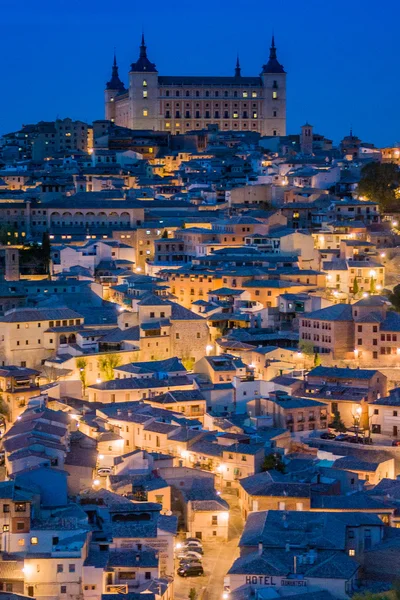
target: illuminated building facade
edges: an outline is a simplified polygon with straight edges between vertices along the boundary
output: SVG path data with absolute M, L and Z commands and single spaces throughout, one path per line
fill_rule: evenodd
M 236 65 L 234 75 L 229 77 L 209 76 L 160 76 L 155 65 L 148 58 L 144 36 L 142 36 L 139 59 L 131 65 L 128 89 L 119 77 L 117 63 L 115 57 L 110 81 L 106 84 L 105 97 L 105 118 L 120 126 L 138 130 L 150 130 L 169 131 L 174 134 L 203 129 L 211 125 L 218 125 L 219 129 L 229 131 L 235 130 L 259 132 L 262 136 L 279 136 L 286 135 L 286 74 L 283 67 L 278 61 L 274 38 L 271 43 L 269 59 L 263 67 L 260 75 L 255 77 L 242 76 L 238 58 Z

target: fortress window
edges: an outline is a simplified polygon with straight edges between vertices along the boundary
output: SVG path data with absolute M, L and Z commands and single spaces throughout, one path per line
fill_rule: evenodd
M 257 116 L 257 112 L 253 111 L 253 118 L 256 119 L 258 115 Z
M 252 97 L 255 98 L 257 97 L 257 92 L 253 91 L 252 93 Z
M 143 98 L 147 98 L 148 97 L 148 93 L 147 90 L 144 90 L 143 93 Z
M 143 84 L 142 82 L 143 87 L 147 87 L 147 81 L 145 80 L 143 80 Z
M 180 95 L 180 93 L 177 89 L 176 94 L 176 96 L 179 97 Z
M 224 97 L 228 97 L 228 91 L 225 91 L 224 93 Z
M 233 118 L 236 119 L 238 118 L 238 113 L 239 112 L 235 111 L 233 113 Z
M 248 93 L 249 92 L 245 91 L 243 93 L 243 98 L 247 98 L 248 97 Z
M 143 116 L 146 117 L 148 116 L 148 111 L 147 109 L 143 109 Z
M 273 84 L 273 88 L 276 89 L 278 89 L 278 84 L 276 80 L 274 80 Z
M 236 98 L 238 94 L 237 91 L 234 91 L 234 94 L 233 94 L 235 98 Z
M 188 89 L 185 94 L 187 98 L 188 96 L 189 98 L 189 94 L 190 96 Z
M 205 94 L 206 97 L 209 97 L 209 91 L 206 91 Z
M 274 91 L 272 95 L 273 100 L 274 99 L 277 99 L 278 97 L 278 95 L 276 91 Z
M 198 91 L 196 91 L 196 97 L 199 97 L 200 96 L 200 92 Z
M 170 123 L 168 122 L 166 122 L 165 126 L 166 124 L 166 128 L 170 128 Z
M 170 92 L 169 94 L 169 90 L 166 90 L 165 94 L 167 98 L 168 96 L 169 98 Z
M 277 135 L 277 131 L 275 130 L 273 130 L 273 136 L 276 136 Z
M 276 117 L 277 115 L 277 111 L 275 111 L 277 110 L 273 111 L 273 116 Z
M 218 97 L 219 96 L 219 92 L 217 90 L 215 93 L 215 97 Z

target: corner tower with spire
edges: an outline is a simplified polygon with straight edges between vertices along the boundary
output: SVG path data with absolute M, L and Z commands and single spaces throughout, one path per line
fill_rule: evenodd
M 115 51 L 114 52 L 114 56 L 111 75 L 111 79 L 106 83 L 105 94 L 105 118 L 110 121 L 115 122 L 116 116 L 116 98 L 122 95 L 127 92 L 123 83 L 119 77 L 117 61 Z
M 158 100 L 159 91 L 158 82 L 158 73 L 155 64 L 150 61 L 147 55 L 147 49 L 145 41 L 144 33 L 142 33 L 138 59 L 131 64 L 131 68 L 129 74 L 129 122 L 134 124 L 134 129 L 141 129 L 145 130 L 154 129 L 159 130 L 161 127 L 159 119 Z
M 260 74 L 263 84 L 263 123 L 262 134 L 268 136 L 286 136 L 286 73 L 283 67 L 277 58 L 277 52 L 274 35 L 272 35 L 269 57 L 267 63 L 263 65 L 261 75 Z

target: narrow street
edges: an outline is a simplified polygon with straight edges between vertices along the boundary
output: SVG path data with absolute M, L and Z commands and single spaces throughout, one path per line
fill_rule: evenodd
M 204 542 L 204 553 L 203 563 L 204 571 L 204 576 L 200 577 L 182 578 L 176 575 L 174 583 L 174 597 L 178 600 L 188 600 L 190 588 L 194 588 L 198 594 L 198 600 L 222 600 L 224 578 L 226 574 L 233 562 L 239 556 L 238 545 L 239 539 L 243 529 L 243 521 L 240 514 L 237 497 L 232 495 L 223 495 L 223 498 L 229 503 L 230 507 L 229 538 L 229 542 Z

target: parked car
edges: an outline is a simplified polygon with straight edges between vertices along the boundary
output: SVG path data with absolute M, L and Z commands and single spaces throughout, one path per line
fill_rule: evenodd
M 392 446 L 396 446 L 394 447 L 400 446 L 400 440 L 393 440 L 392 442 Z
M 177 570 L 177 574 L 182 577 L 187 577 L 200 576 L 204 574 L 203 566 L 199 565 L 181 565 Z
M 204 554 L 203 549 L 203 548 L 195 544 L 189 543 L 187 544 L 183 544 L 182 546 L 182 550 L 185 551 L 193 551 L 198 553 L 202 555 Z
M 187 539 L 183 542 L 187 544 L 189 543 L 193 544 L 197 544 L 198 546 L 203 547 L 203 545 L 202 541 L 198 538 L 194 537 L 188 537 L 190 538 L 185 538 Z
M 98 469 L 97 472 L 99 476 L 105 477 L 111 474 L 112 472 L 112 471 L 111 467 L 102 467 Z
M 201 559 L 200 560 L 196 558 L 183 558 L 179 561 L 179 565 L 182 566 L 186 565 L 193 566 L 202 566 Z
M 194 551 L 188 551 L 182 550 L 176 555 L 178 559 L 183 560 L 188 559 L 201 560 L 203 555 L 198 552 Z
M 330 440 L 332 440 L 336 438 L 336 435 L 333 433 L 326 431 L 328 432 L 323 432 L 320 436 L 321 439 Z
M 344 433 L 341 433 L 335 437 L 335 441 L 343 442 L 347 442 L 351 441 L 351 438 L 354 437 Z

